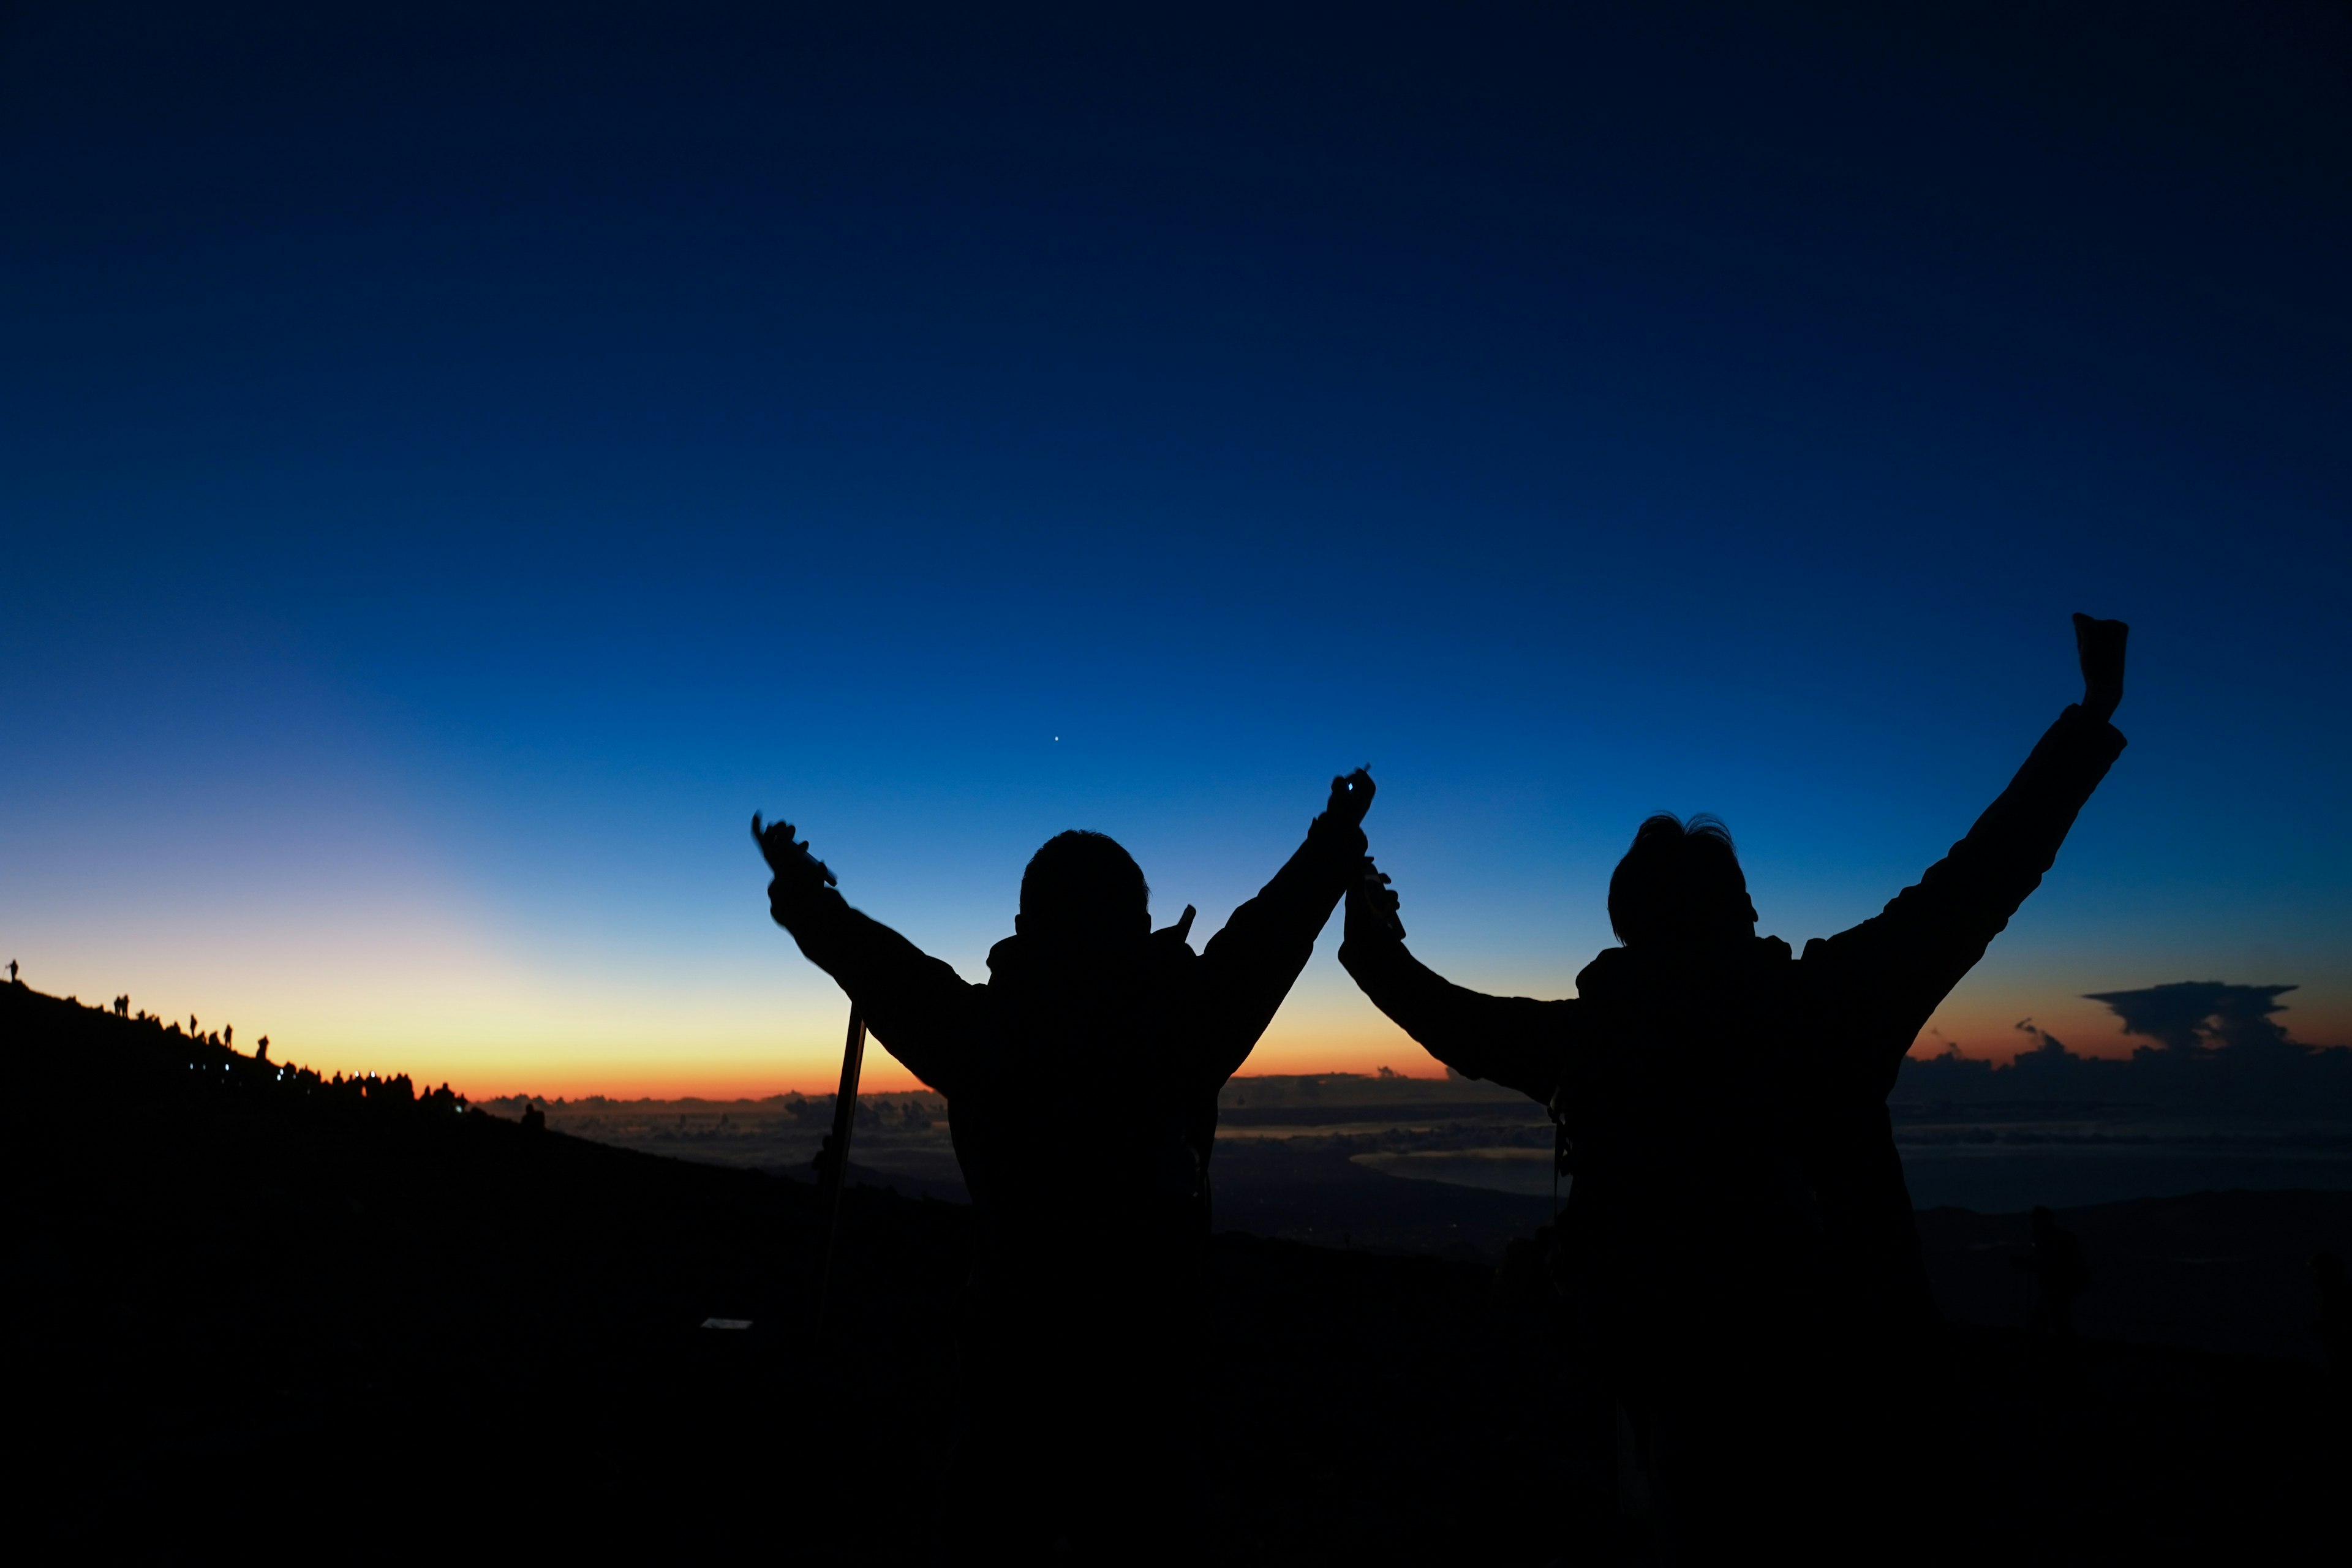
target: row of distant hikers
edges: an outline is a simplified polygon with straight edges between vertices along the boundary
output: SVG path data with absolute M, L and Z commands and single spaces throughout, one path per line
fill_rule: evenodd
M 1449 983 L 1408 951 L 1395 891 L 1371 861 L 1363 825 L 1375 788 L 1365 770 L 1338 780 L 1296 854 L 1197 953 L 1188 941 L 1193 912 L 1155 932 L 1143 872 L 1108 836 L 1073 830 L 1047 841 L 1024 870 L 1013 934 L 993 946 L 979 985 L 849 905 L 789 822 L 752 827 L 770 867 L 772 915 L 848 994 L 880 1044 L 949 1103 L 953 1142 L 975 1211 L 977 1258 L 960 1310 L 961 1429 L 946 1486 L 951 1549 L 1089 1560 L 1196 1559 L 1205 1540 L 1200 1368 L 1212 1152 L 1220 1088 L 1244 1063 L 1344 899 L 1340 963 L 1378 1007 L 1448 1068 L 1524 1092 L 1559 1122 L 1573 1183 L 1559 1229 L 1577 1358 L 1598 1392 L 1581 1420 L 1614 1447 L 1625 1515 L 1602 1525 L 1650 1560 L 1715 1563 L 1771 1545 L 1853 1551 L 1922 1458 L 1919 1376 L 1937 1321 L 1885 1104 L 1903 1058 L 1938 1005 L 2048 872 L 2077 814 L 2126 745 L 2110 721 L 2122 693 L 2126 626 L 2074 616 L 2084 695 L 2045 731 L 2009 785 L 1948 853 L 1870 921 L 1802 949 L 1762 935 L 1730 835 L 1715 819 L 1655 816 L 1642 824 L 1607 889 L 1614 934 L 1564 1001 L 1488 995 Z M 1116 1120 L 1087 1113 L 1106 1100 L 1141 1110 Z
M 202 1030 L 199 1019 L 191 1014 L 186 1032 L 187 1037 L 218 1048 L 232 1049 L 234 1041 L 234 1028 L 231 1025 L 207 1034 Z M 99 1010 L 126 1019 L 133 1017 L 130 995 L 125 994 L 100 1005 Z M 265 1035 L 257 1039 L 255 1055 L 256 1061 L 267 1062 L 268 1058 L 269 1038 Z M 19 963 L 12 959 L 6 965 L 11 984 L 19 984 Z M 136 1022 L 150 1022 L 148 1012 L 142 1008 L 136 1015 Z M 77 997 L 67 997 L 68 1002 L 77 1002 Z M 177 1025 L 172 1025 L 172 1029 L 176 1032 Z
M 280 1091 L 299 1096 L 320 1095 L 382 1106 L 410 1106 L 443 1114 L 464 1110 L 467 1102 L 445 1082 L 437 1088 L 419 1091 L 410 1075 L 343 1074 L 338 1071 L 331 1077 L 297 1065 L 270 1063 L 268 1036 L 259 1036 L 251 1058 L 234 1056 L 234 1026 L 206 1032 L 194 1014 L 189 1016 L 186 1029 L 140 1008 L 134 1016 L 127 993 L 95 1006 L 96 1011 L 146 1026 L 173 1038 L 205 1047 L 215 1059 L 208 1065 L 239 1068 L 247 1084 L 275 1084 Z M 526 1107 L 522 1118 L 525 1128 L 544 1127 L 544 1114 L 534 1107 Z M 6 966 L 10 985 L 22 985 L 19 961 L 10 960 Z M 68 995 L 65 1002 L 79 1005 L 78 996 Z

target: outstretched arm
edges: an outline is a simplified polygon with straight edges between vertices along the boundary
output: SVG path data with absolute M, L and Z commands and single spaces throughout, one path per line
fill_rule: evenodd
M 1202 956 L 1209 1056 L 1204 1065 L 1219 1086 L 1244 1064 L 1314 951 L 1313 947 L 1366 849 L 1361 823 L 1376 791 L 1369 772 L 1360 769 L 1333 782 L 1327 807 L 1311 824 L 1306 840 L 1256 896 L 1235 910 L 1223 929 L 1206 943 Z
M 971 1034 L 976 991 L 952 967 L 922 952 L 903 936 L 849 906 L 833 886 L 835 876 L 793 838 L 794 828 L 785 822 L 764 826 L 755 813 L 751 829 L 774 875 L 769 888 L 772 917 L 792 934 L 806 957 L 832 975 L 849 995 L 876 1038 L 922 1081 L 943 1093 L 956 1093 L 958 1047 Z
M 1834 972 L 1834 990 L 1876 1013 L 1872 1035 L 1885 1041 L 1900 1037 L 1894 1059 L 1871 1065 L 1891 1080 L 1900 1058 L 1935 1008 L 1976 963 L 2051 867 L 2076 816 L 2126 742 L 2108 721 L 2122 696 L 2126 624 L 2077 615 L 2074 619 L 2084 699 L 2063 711 L 2003 792 L 1949 853 L 1870 921 L 1831 939 L 1807 944 L 1806 961 Z
M 1445 1066 L 1468 1078 L 1489 1079 L 1549 1105 L 1554 1098 L 1582 1009 L 1577 1001 L 1492 996 L 1453 984 L 1423 964 L 1407 951 L 1390 880 L 1367 860 L 1349 894 L 1340 962 L 1375 1005 Z

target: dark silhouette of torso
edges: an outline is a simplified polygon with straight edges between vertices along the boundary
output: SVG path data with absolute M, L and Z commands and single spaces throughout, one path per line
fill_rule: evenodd
M 1235 1042 L 1217 1025 L 1221 988 L 1171 928 L 1082 975 L 1016 935 L 990 952 L 991 981 L 973 996 L 962 1060 L 931 1065 L 950 1108 L 950 1132 L 982 1231 L 973 1289 L 988 1295 L 1034 1296 L 1074 1309 L 1135 1289 L 1162 1292 L 1184 1287 L 1210 1222 L 1207 1171 L 1218 1097 Z M 1223 1035 L 1226 1049 L 1207 1048 Z
M 1554 1102 L 1569 1133 L 1573 1180 L 1564 1222 L 1572 1287 L 1603 1344 L 1651 1364 L 1694 1368 L 1733 1348 L 1761 1312 L 1799 1289 L 1802 1271 L 1815 1266 L 1822 1224 L 1787 1134 L 1792 1040 L 1784 994 L 1793 978 L 1785 944 L 1745 942 L 1706 949 L 1605 952 L 1578 976 L 1586 1015 L 1577 1047 L 1564 1058 Z
M 1190 921 L 1127 942 L 1070 947 L 1016 934 L 991 950 L 989 981 L 974 985 L 823 887 L 787 889 L 773 906 L 807 956 L 844 984 L 879 1042 L 948 1102 L 951 1136 L 972 1201 L 979 1243 L 961 1321 L 966 1426 L 953 1494 L 967 1540 L 1042 1552 L 1066 1538 L 1075 1551 L 1139 1558 L 1179 1550 L 1198 1521 L 1187 1522 L 1195 1414 L 1190 1381 L 1199 1349 L 1200 1289 L 1211 1216 L 1208 1173 L 1220 1089 L 1248 1056 L 1304 964 L 1364 850 L 1360 829 L 1323 817 L 1276 877 L 1196 954 L 1184 940 Z
M 1712 1150 L 1718 1136 L 1782 1178 L 1801 1172 L 1822 1237 L 1825 1284 L 1855 1328 L 1912 1326 L 1935 1318 L 1885 1102 L 1907 1052 L 1937 1006 L 1975 963 L 2049 868 L 2074 816 L 2124 744 L 2115 729 L 2071 707 L 2047 732 L 2007 789 L 1949 854 L 1871 920 L 1794 954 L 1775 938 L 1747 939 L 1670 957 L 1609 949 L 1580 975 L 1577 1000 L 1489 997 L 1449 984 L 1416 962 L 1400 942 L 1348 940 L 1339 957 L 1373 1002 L 1448 1066 L 1558 1104 L 1582 1142 L 1621 1151 L 1619 1166 L 1647 1171 L 1644 1209 L 1706 1231 L 1726 1225 L 1703 1212 L 1727 1203 L 1745 1215 L 1759 1200 Z M 1596 1204 L 1630 1190 L 1614 1178 L 1591 1191 L 1578 1154 L 1579 1186 Z

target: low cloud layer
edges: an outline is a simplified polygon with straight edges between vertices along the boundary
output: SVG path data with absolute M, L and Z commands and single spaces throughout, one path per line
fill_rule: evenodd
M 2105 1003 L 2122 1021 L 2122 1033 L 2155 1039 L 2169 1050 L 2187 1053 L 2217 1047 L 2257 1051 L 2293 1047 L 2285 1029 L 2269 1016 L 2286 1010 L 2275 999 L 2296 985 L 2246 985 L 2206 981 L 2170 983 L 2137 990 L 2086 994 L 2085 999 Z

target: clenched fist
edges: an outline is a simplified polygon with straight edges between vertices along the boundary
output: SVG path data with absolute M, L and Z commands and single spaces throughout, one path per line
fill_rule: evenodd
M 2121 620 L 2101 620 L 2078 612 L 2073 617 L 2085 692 L 2081 706 L 2094 718 L 2102 721 L 2111 719 L 2123 696 L 2126 646 L 2129 626 Z
M 1352 826 L 1360 826 L 1376 792 L 1376 786 L 1367 770 L 1360 767 L 1346 776 L 1334 778 L 1326 813 L 1332 820 Z

